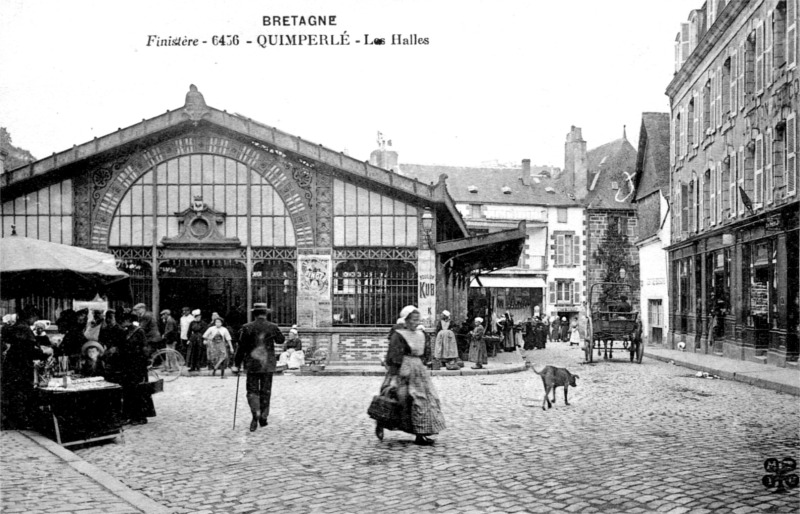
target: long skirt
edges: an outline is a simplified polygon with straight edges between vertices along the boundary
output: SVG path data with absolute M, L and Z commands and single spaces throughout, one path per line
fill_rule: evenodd
M 204 366 L 206 354 L 206 349 L 201 340 L 197 340 L 195 341 L 190 341 L 188 349 L 187 364 L 191 370 L 196 370 Z
M 446 428 L 444 417 L 441 410 L 440 401 L 431 380 L 428 370 L 424 365 L 419 357 L 405 356 L 397 376 L 386 375 L 380 394 L 386 395 L 390 394 L 387 390 L 393 381 L 396 386 L 395 394 L 401 406 L 398 419 L 382 426 L 389 430 L 398 430 L 417 435 L 432 435 L 438 433 Z
M 504 331 L 503 347 L 505 351 L 513 350 L 516 344 L 515 337 L 515 331 L 516 330 L 512 329 L 508 331 Z
M 208 363 L 215 368 L 227 360 L 227 348 L 225 340 L 219 341 L 212 341 L 208 343 L 207 350 L 207 355 Z
M 441 360 L 456 359 L 458 356 L 458 350 L 455 335 L 451 330 L 442 330 L 437 334 L 434 345 L 433 358 Z
M 488 357 L 485 340 L 481 338 L 482 339 L 477 340 L 473 340 L 470 345 L 468 360 L 477 364 L 488 364 Z

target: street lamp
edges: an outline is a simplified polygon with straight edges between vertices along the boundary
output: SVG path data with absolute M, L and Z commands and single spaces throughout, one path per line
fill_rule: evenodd
M 433 246 L 431 240 L 431 234 L 433 226 L 433 217 L 432 213 L 430 209 L 426 207 L 422 215 L 422 228 L 427 240 L 429 248 Z

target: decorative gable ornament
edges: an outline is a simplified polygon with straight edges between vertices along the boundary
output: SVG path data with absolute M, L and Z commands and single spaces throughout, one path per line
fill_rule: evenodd
M 191 252 L 196 256 L 199 248 L 205 249 L 202 257 L 221 257 L 234 258 L 238 257 L 241 242 L 238 237 L 228 238 L 224 237 L 226 214 L 213 209 L 204 202 L 201 195 L 193 197 L 190 207 L 175 214 L 178 218 L 179 236 L 172 238 L 163 237 L 161 241 L 167 253 L 167 258 L 182 258 L 185 250 Z M 221 252 L 227 255 L 220 255 Z

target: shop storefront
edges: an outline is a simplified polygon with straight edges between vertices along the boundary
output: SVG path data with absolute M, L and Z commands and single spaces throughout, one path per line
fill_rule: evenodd
M 688 350 L 783 366 L 798 360 L 798 319 L 800 308 L 798 301 L 800 266 L 798 222 L 798 210 L 795 202 L 775 212 L 751 218 L 693 240 L 687 240 L 670 248 L 671 325 L 668 343 L 673 347 L 683 340 Z

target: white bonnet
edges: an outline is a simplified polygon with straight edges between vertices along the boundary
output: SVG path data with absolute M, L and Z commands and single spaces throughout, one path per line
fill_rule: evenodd
M 403 319 L 404 320 L 415 311 L 418 312 L 418 310 L 415 306 L 411 305 L 408 305 L 401 310 L 399 317 Z
M 451 315 L 451 313 L 447 310 L 443 310 L 442 313 L 442 315 L 449 318 Z
M 196 309 L 191 312 L 191 313 L 193 316 L 197 316 L 201 315 L 201 311 L 200 309 Z
M 480 317 L 477 317 L 473 320 L 478 323 L 483 323 L 484 319 Z

